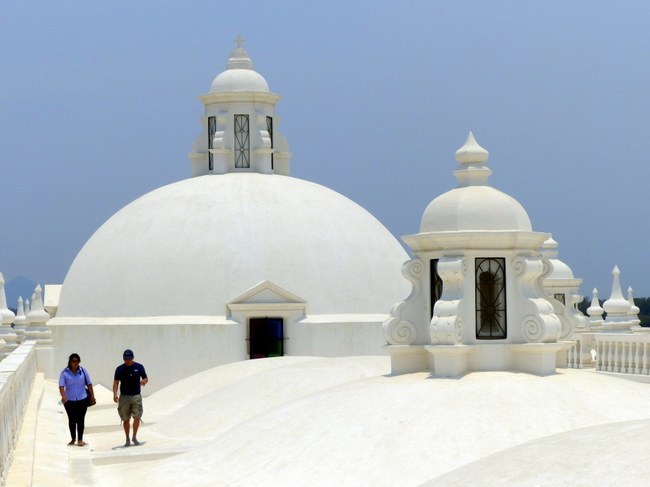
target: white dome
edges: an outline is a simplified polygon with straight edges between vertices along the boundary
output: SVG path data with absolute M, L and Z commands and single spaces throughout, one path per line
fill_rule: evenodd
M 425 210 L 421 221 L 420 232 L 471 231 L 532 231 L 532 226 L 529 218 L 523 206 L 512 197 L 500 191 L 489 186 L 467 186 L 451 190 L 434 199 Z
M 251 69 L 229 69 L 216 76 L 211 85 L 210 92 L 263 92 L 268 93 L 270 90 L 267 82 L 263 76 L 257 72 Z
M 401 245 L 371 214 L 347 198 L 323 186 L 291 177 L 250 173 L 233 173 L 192 178 L 157 189 L 132 202 L 109 219 L 91 238 L 76 257 L 65 279 L 61 293 L 58 317 L 164 316 L 183 315 L 224 316 L 226 304 L 266 279 L 307 301 L 308 314 L 385 313 L 408 293 L 408 284 L 400 273 L 401 264 L 409 258 Z
M 263 76 L 254 70 L 252 61 L 245 50 L 238 43 L 238 47 L 232 52 L 228 62 L 228 68 L 217 76 L 213 81 L 209 92 L 262 92 L 266 93 L 270 92 L 268 84 Z
M 573 280 L 574 276 L 572 270 L 567 264 L 562 261 L 558 259 L 549 259 L 552 265 L 552 269 L 551 273 L 547 276 L 545 280 Z

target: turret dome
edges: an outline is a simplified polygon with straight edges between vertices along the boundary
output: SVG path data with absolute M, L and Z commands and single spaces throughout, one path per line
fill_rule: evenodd
M 229 59 L 227 69 L 216 76 L 211 85 L 210 92 L 262 92 L 266 93 L 270 92 L 268 84 L 264 77 L 253 69 L 252 61 L 243 47 L 241 47 L 242 40 L 239 36 L 237 39 L 237 46 L 233 51 Z
M 509 195 L 487 185 L 487 180 L 492 171 L 484 164 L 490 154 L 477 143 L 471 131 L 465 144 L 456 153 L 456 158 L 461 167 L 454 172 L 460 186 L 435 198 L 426 208 L 421 221 L 420 232 L 473 231 L 532 231 L 532 226 L 527 213 L 521 204 Z

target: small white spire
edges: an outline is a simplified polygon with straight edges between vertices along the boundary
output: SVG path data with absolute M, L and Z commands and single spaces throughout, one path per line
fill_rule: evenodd
M 597 288 L 593 288 L 592 293 L 591 306 L 587 309 L 587 313 L 592 320 L 594 319 L 599 320 L 597 319 L 602 319 L 602 315 L 604 311 L 600 305 L 598 296 L 598 292 Z
M 620 270 L 616 265 L 612 272 L 613 279 L 611 297 L 604 302 L 603 307 L 607 315 L 604 322 L 604 327 L 606 331 L 616 331 L 627 330 L 634 324 L 634 320 L 629 316 L 631 306 L 627 299 L 623 296 L 620 283 Z
M 19 296 L 17 304 L 17 310 L 16 317 L 14 321 L 15 326 L 16 325 L 23 325 L 27 323 L 25 312 L 24 304 L 22 296 Z
M 30 311 L 27 315 L 27 319 L 30 325 L 33 324 L 44 324 L 51 318 L 49 314 L 45 311 L 43 304 L 42 297 L 42 289 L 40 285 L 37 285 L 34 292 Z
M 12 311 L 8 309 L 7 304 L 5 291 L 4 286 L 5 281 L 2 273 L 0 271 L 0 324 L 5 325 L 11 325 L 15 319 L 15 315 Z
M 550 236 L 543 244 L 541 253 L 548 259 L 552 259 L 556 257 L 558 253 L 557 249 L 559 244 Z
M 472 132 L 470 131 L 464 145 L 456 151 L 455 156 L 457 161 L 461 164 L 483 164 L 489 159 L 489 152 L 478 144 Z
M 489 159 L 489 152 L 479 145 L 471 131 L 468 136 L 464 145 L 456 151 L 455 156 L 461 168 L 453 172 L 460 187 L 487 185 L 487 181 L 492 171 L 483 164 Z
M 635 319 L 640 311 L 640 309 L 635 305 L 634 300 L 633 293 L 633 289 L 630 285 L 627 290 L 627 299 L 630 304 L 631 308 L 629 314 L 634 315 Z
M 544 242 L 543 247 L 545 249 L 557 249 L 558 245 L 558 243 L 551 237 L 550 237 Z

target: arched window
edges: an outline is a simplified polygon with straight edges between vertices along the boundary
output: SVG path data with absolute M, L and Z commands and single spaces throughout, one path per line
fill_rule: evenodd
M 476 329 L 476 339 L 507 339 L 506 289 L 505 274 L 505 258 L 476 258 L 475 263 Z
M 209 150 L 213 149 L 213 139 L 216 132 L 216 117 L 212 116 L 208 118 L 208 148 Z M 213 158 L 213 154 L 208 150 L 208 170 L 212 172 L 214 163 Z
M 433 317 L 433 312 L 435 303 L 441 298 L 442 292 L 443 282 L 439 275 L 437 270 L 438 264 L 439 259 L 431 259 L 430 262 L 430 317 Z

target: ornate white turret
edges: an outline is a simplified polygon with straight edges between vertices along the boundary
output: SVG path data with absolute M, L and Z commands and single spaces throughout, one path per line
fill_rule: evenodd
M 589 315 L 589 326 L 591 330 L 596 330 L 601 329 L 604 321 L 603 318 L 604 309 L 600 306 L 597 287 L 592 290 L 592 297 L 590 306 L 587 310 L 587 314 Z
M 434 376 L 458 376 L 470 370 L 518 370 L 544 375 L 554 372 L 560 351 L 568 349 L 574 342 L 558 343 L 560 339 L 571 332 L 570 320 L 565 328 L 545 294 L 541 284 L 552 268 L 549 263 L 538 251 L 550 234 L 534 232 L 526 211 L 514 198 L 489 186 L 488 181 L 491 171 L 485 164 L 489 155 L 470 132 L 464 144 L 455 154 L 460 167 L 454 171 L 459 186 L 433 199 L 423 213 L 419 233 L 402 237 L 415 256 L 403 266 L 402 273 L 412 284 L 413 290 L 407 299 L 393 307 L 390 318 L 384 324 L 384 335 L 388 344 L 393 374 L 429 369 Z
M 280 99 L 279 95 L 271 93 L 265 79 L 253 69 L 252 61 L 243 47 L 243 39 L 237 36 L 236 47 L 231 54 L 226 70 L 215 78 L 208 93 L 199 97 L 205 106 L 205 115 L 200 119 L 204 129 L 202 134 L 195 139 L 189 156 L 192 166 L 191 173 L 192 177 L 210 174 L 221 174 L 237 172 L 255 172 L 259 173 L 289 175 L 291 155 L 287 141 L 278 131 L 279 121 L 275 114 L 275 106 Z
M 34 292 L 30 310 L 26 317 L 28 322 L 28 325 L 25 333 L 26 339 L 33 339 L 37 341 L 37 345 L 51 345 L 51 332 L 47 329 L 46 324 L 50 317 L 50 315 L 44 310 L 42 296 L 42 289 L 40 285 L 37 285 Z
M 620 281 L 620 270 L 616 265 L 612 272 L 613 280 L 610 298 L 603 303 L 603 308 L 607 315 L 603 325 L 605 331 L 614 331 L 629 330 L 632 325 L 632 320 L 630 316 L 631 305 L 629 301 L 623 296 Z

